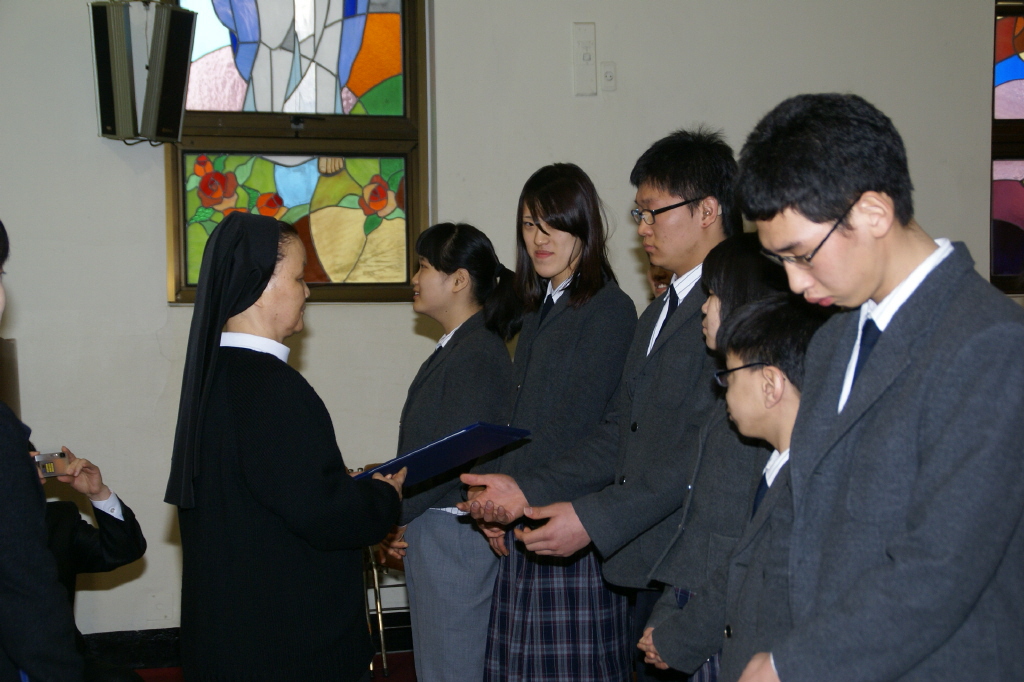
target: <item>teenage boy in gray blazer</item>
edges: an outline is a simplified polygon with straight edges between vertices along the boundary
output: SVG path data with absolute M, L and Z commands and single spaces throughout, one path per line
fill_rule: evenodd
M 699 434 L 714 408 L 713 374 L 717 365 L 703 342 L 701 307 L 707 298 L 699 283 L 703 258 L 724 238 L 740 230 L 740 217 L 733 212 L 732 188 L 735 166 L 732 151 L 719 134 L 700 129 L 693 131 L 679 131 L 655 143 L 639 159 L 629 178 L 637 190 L 633 216 L 651 262 L 675 274 L 666 294 L 652 302 L 639 319 L 618 389 L 600 426 L 577 447 L 566 452 L 551 452 L 545 464 L 514 479 L 500 475 L 463 475 L 465 484 L 488 486 L 486 491 L 464 506 L 484 521 L 510 522 L 522 515 L 549 521 L 540 528 L 516 531 L 528 550 L 541 555 L 568 556 L 593 542 L 604 559 L 604 576 L 609 582 L 637 590 L 636 641 L 662 587 L 651 583 L 650 574 L 664 553 L 664 543 L 644 542 L 645 533 L 663 523 L 676 528 L 700 441 Z M 749 486 L 742 486 L 745 509 Z M 670 539 L 672 528 L 657 536 Z
M 788 561 L 788 585 L 771 596 L 780 606 L 790 603 L 793 628 L 751 659 L 742 680 L 1024 680 L 1024 457 L 1020 454 L 1024 436 L 1024 311 L 981 279 L 964 244 L 931 239 L 914 220 L 909 173 L 902 139 L 889 118 L 857 95 L 800 95 L 780 104 L 755 127 L 742 150 L 739 187 L 744 214 L 756 222 L 763 248 L 786 267 L 792 289 L 811 302 L 853 309 L 830 320 L 814 338 L 807 354 L 803 397 L 792 440 L 791 473 L 793 520 Z

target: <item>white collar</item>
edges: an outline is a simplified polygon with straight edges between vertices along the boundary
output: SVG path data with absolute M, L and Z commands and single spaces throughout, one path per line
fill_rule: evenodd
M 673 274 L 670 286 L 674 286 L 679 301 L 681 302 L 690 291 L 700 278 L 702 273 L 702 262 L 694 268 L 680 276 Z
M 452 337 L 465 322 L 463 322 L 450 332 L 442 336 L 437 343 L 434 350 L 444 347 Z
M 271 339 L 246 333 L 230 332 L 221 332 L 220 347 L 230 347 L 241 348 L 274 355 L 282 361 L 287 362 L 290 352 L 288 347 Z
M 860 327 L 869 316 L 875 323 L 880 331 L 884 331 L 900 307 L 909 299 L 924 280 L 949 254 L 953 252 L 953 247 L 949 239 L 941 238 L 935 240 L 937 248 L 923 261 L 879 303 L 870 300 L 861 305 L 860 316 Z
M 781 470 L 783 466 L 787 463 L 790 455 L 790 450 L 788 447 L 785 451 L 780 453 L 777 449 L 773 451 L 764 469 L 764 475 L 768 486 L 770 487 Z
M 545 298 L 550 295 L 553 303 L 557 302 L 561 295 L 566 290 L 574 275 L 574 273 L 566 278 L 558 287 L 553 289 L 550 280 L 548 280 L 546 294 Z

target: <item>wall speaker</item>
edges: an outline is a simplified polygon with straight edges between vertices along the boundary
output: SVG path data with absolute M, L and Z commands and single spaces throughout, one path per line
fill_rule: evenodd
M 131 30 L 128 3 L 94 2 L 89 5 L 93 37 L 99 128 L 100 135 L 114 139 L 130 139 L 137 137 L 135 94 L 131 44 Z
M 141 136 L 151 140 L 179 142 L 184 111 L 190 61 L 197 14 L 165 3 L 155 3 L 154 29 L 150 53 L 149 68 L 143 112 Z

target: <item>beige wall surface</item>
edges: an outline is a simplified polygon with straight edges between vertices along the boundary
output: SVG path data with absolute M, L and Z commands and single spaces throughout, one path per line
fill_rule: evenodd
M 676 128 L 704 122 L 721 129 L 736 148 L 760 116 L 786 96 L 809 91 L 847 91 L 862 94 L 892 116 L 907 142 L 919 221 L 933 235 L 965 240 L 986 273 L 992 18 L 990 2 L 950 0 L 938 8 L 926 0 L 856 0 L 852 2 L 720 0 L 433 0 L 436 218 L 473 222 L 491 235 L 505 264 L 513 265 L 514 207 L 522 183 L 537 167 L 555 161 L 574 161 L 590 173 L 609 209 L 613 265 L 624 288 L 641 307 L 647 298 L 630 210 L 633 203 L 627 173 L 648 144 Z M 107 481 L 135 509 L 151 544 L 144 562 L 103 577 L 82 579 L 76 614 L 84 632 L 177 626 L 181 562 L 173 511 L 163 500 L 191 308 L 165 303 L 165 212 L 163 152 L 145 145 L 130 147 L 98 137 L 86 5 L 53 0 L 0 0 L 0 215 L 12 238 L 6 281 L 9 303 L 0 336 L 17 340 L 22 415 L 41 447 L 65 444 L 102 465 Z M 404 391 L 439 331 L 417 319 L 408 304 L 370 305 L 310 305 L 306 315 L 308 330 L 292 340 L 293 360 L 328 404 L 349 467 L 393 456 Z M 571 23 L 596 22 L 598 61 L 616 62 L 617 90 L 586 98 L 572 95 Z

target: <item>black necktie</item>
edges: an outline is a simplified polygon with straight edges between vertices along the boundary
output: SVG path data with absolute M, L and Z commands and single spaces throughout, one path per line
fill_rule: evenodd
M 540 310 L 539 317 L 539 322 L 543 322 L 545 317 L 551 309 L 553 307 L 554 303 L 552 296 L 548 294 L 545 299 Z
M 876 344 L 880 336 L 881 332 L 874 321 L 868 317 L 863 326 L 858 356 L 855 366 L 853 378 L 854 383 Z
M 756 490 L 751 518 L 755 515 L 757 510 L 762 502 L 769 487 L 765 474 L 762 474 L 757 490 Z
M 678 295 L 674 286 L 671 283 L 668 288 L 668 296 L 665 307 L 666 311 L 664 319 L 658 333 L 659 337 L 667 326 L 671 317 L 678 305 Z

